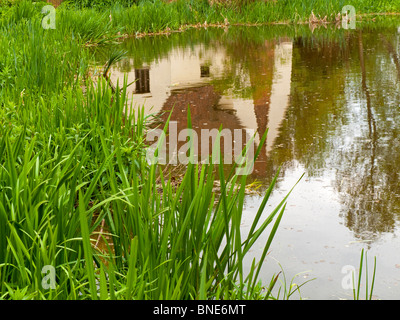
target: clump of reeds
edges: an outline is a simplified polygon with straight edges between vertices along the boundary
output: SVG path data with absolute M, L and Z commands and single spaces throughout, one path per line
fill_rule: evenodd
M 157 165 L 149 166 L 141 145 L 145 133 L 144 118 L 140 112 L 136 115 L 129 111 L 119 87 L 114 96 L 106 83 L 101 80 L 96 88 L 89 85 L 86 99 L 76 90 L 77 100 L 67 93 L 67 99 L 52 116 L 58 118 L 54 131 L 45 131 L 32 137 L 31 130 L 24 128 L 17 134 L 3 130 L 0 140 L 0 155 L 3 159 L 0 174 L 1 205 L 0 261 L 1 292 L 3 298 L 11 298 L 14 291 L 27 288 L 26 295 L 37 299 L 65 298 L 164 299 L 252 298 L 255 292 L 262 263 L 253 263 L 250 274 L 244 275 L 243 258 L 268 225 L 273 226 L 260 261 L 264 260 L 284 211 L 286 197 L 266 219 L 262 215 L 276 179 L 272 181 L 247 237 L 243 238 L 240 230 L 246 177 L 233 176 L 229 180 L 232 184 L 239 183 L 241 188 L 227 188 L 222 168 L 211 165 L 198 166 L 189 164 L 180 184 L 174 187 L 169 179 L 165 179 Z M 91 236 L 101 223 L 110 234 L 104 246 L 111 249 L 99 251 L 92 244 Z M 42 289 L 42 268 L 49 265 L 53 266 L 57 274 L 55 290 Z M 213 190 L 216 171 L 223 187 L 219 196 Z M 43 110 L 37 112 L 51 112 L 52 106 L 42 105 Z M 68 116 L 75 120 L 71 127 L 65 125 Z M 121 123 L 125 111 L 125 124 Z M 158 189 L 161 180 L 162 192 Z

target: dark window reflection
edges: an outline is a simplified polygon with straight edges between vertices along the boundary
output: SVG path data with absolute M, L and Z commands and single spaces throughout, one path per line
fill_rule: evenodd
M 200 66 L 201 77 L 209 77 L 210 75 L 210 67 L 208 66 Z
M 150 85 L 149 68 L 143 68 L 139 69 L 135 69 L 136 91 L 136 93 L 149 93 L 150 91 Z

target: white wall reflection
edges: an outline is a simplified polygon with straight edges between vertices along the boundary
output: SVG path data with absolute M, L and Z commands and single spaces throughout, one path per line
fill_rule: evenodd
M 144 106 L 145 114 L 157 114 L 162 111 L 165 104 L 172 92 L 180 91 L 209 84 L 214 79 L 222 78 L 230 60 L 223 46 L 215 46 L 208 48 L 200 44 L 189 48 L 176 48 L 170 51 L 168 56 L 148 65 L 143 65 L 141 69 L 127 73 L 128 83 L 142 81 L 140 86 L 134 84 L 129 87 L 128 94 L 133 98 L 134 106 Z M 266 155 L 272 148 L 275 140 L 279 133 L 279 128 L 285 116 L 289 101 L 292 65 L 292 42 L 287 39 L 282 39 L 272 46 L 273 54 L 273 76 L 271 92 L 266 93 L 270 98 L 266 103 L 265 115 L 268 125 L 269 131 L 266 144 Z M 246 128 L 257 130 L 258 125 L 254 109 L 256 102 L 253 98 L 244 98 L 232 95 L 228 90 L 225 94 L 221 94 L 216 108 L 235 114 L 240 125 Z M 124 76 L 118 65 L 112 68 L 110 77 L 113 83 L 122 82 Z M 146 81 L 148 81 L 149 91 L 141 93 L 138 87 L 143 88 Z M 250 84 L 250 74 L 242 74 L 244 82 Z M 144 75 L 150 79 L 138 79 L 138 74 Z M 258 133 L 255 138 L 257 146 L 260 138 Z M 265 50 L 272 50 L 270 45 L 265 47 Z M 133 66 L 135 61 L 131 58 L 129 62 Z

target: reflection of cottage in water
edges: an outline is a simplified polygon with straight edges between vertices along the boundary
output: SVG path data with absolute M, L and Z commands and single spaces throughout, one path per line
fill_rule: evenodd
M 260 173 L 265 172 L 266 157 L 279 131 L 279 127 L 284 117 L 290 91 L 291 63 L 292 44 L 288 41 L 276 42 L 266 42 L 254 47 L 245 52 L 248 60 L 247 73 L 233 75 L 245 77 L 246 85 L 252 88 L 252 94 L 247 97 L 236 96 L 229 94 L 229 88 L 217 89 L 213 86 L 213 81 L 226 77 L 227 69 L 232 68 L 232 63 L 236 63 L 223 47 L 206 48 L 202 45 L 197 45 L 193 47 L 173 49 L 167 57 L 127 74 L 128 82 L 136 81 L 136 85 L 129 88 L 136 106 L 144 105 L 146 114 L 158 114 L 164 122 L 167 117 L 167 112 L 173 110 L 171 120 L 178 121 L 178 131 L 187 127 L 187 114 L 189 105 L 192 118 L 192 125 L 195 130 L 219 128 L 221 126 L 228 129 L 232 132 L 236 129 L 251 129 L 257 133 L 255 137 L 256 147 L 262 134 L 268 127 L 269 131 L 266 144 L 255 168 Z M 123 77 L 117 67 L 112 70 L 111 78 L 114 83 Z
M 155 114 L 159 112 L 167 99 L 174 90 L 198 86 L 206 83 L 210 78 L 221 77 L 224 67 L 225 55 L 222 49 L 213 51 L 207 49 L 203 46 L 199 45 L 189 49 L 175 49 L 171 51 L 167 57 L 149 65 L 144 65 L 127 74 L 128 79 L 128 83 L 135 81 L 135 85 L 129 88 L 131 94 L 134 94 L 134 101 L 136 105 L 144 105 L 146 114 Z M 112 70 L 111 75 L 111 79 L 115 84 L 118 78 L 122 81 L 123 77 L 118 67 Z M 130 64 L 134 66 L 134 59 L 131 59 Z
M 146 68 L 135 69 L 135 93 L 141 93 L 139 94 L 146 93 L 150 93 L 150 72 L 149 67 L 144 67 Z

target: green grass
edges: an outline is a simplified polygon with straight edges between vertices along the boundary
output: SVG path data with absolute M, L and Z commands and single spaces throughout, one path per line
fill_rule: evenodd
M 372 300 L 372 297 L 374 288 L 376 272 L 376 257 L 374 257 L 374 266 L 372 274 L 372 279 L 371 284 L 369 283 L 368 276 L 369 272 L 368 271 L 368 262 L 367 253 L 365 253 L 365 300 Z M 361 284 L 361 280 L 363 272 L 364 256 L 364 249 L 362 249 L 361 253 L 359 269 L 357 283 L 355 280 L 355 274 L 353 274 L 353 296 L 354 300 L 360 300 Z

